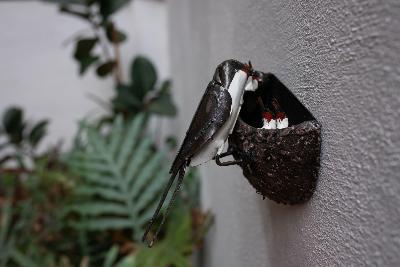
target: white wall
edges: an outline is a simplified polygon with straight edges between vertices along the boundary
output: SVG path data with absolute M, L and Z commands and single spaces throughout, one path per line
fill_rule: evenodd
M 180 141 L 184 135 L 198 103 L 218 63 L 231 57 L 243 61 L 251 60 L 255 68 L 273 73 L 296 94 L 322 124 L 322 137 L 323 147 L 319 182 L 314 197 L 305 205 L 289 206 L 279 205 L 258 195 L 244 177 L 239 167 L 218 167 L 212 162 L 201 167 L 203 178 L 203 203 L 216 214 L 216 222 L 208 237 L 204 254 L 204 267 L 331 266 L 400 266 L 400 91 L 400 5 L 398 0 L 311 1 L 287 0 L 169 0 L 172 61 L 172 75 L 176 85 L 177 101 L 180 108 Z
M 43 147 L 56 143 L 61 138 L 68 143 L 76 130 L 77 121 L 85 116 L 96 116 L 105 111 L 87 97 L 88 93 L 94 94 L 104 99 L 110 98 L 113 92 L 111 78 L 99 80 L 91 69 L 83 78 L 78 76 L 78 65 L 72 60 L 73 44 L 63 45 L 64 41 L 77 32 L 88 27 L 80 20 L 67 15 L 59 14 L 58 6 L 36 1 L 0 1 L 0 113 L 10 105 L 18 105 L 24 108 L 29 119 L 35 119 L 50 118 L 49 135 Z M 122 63 L 125 68 L 124 79 L 128 78 L 129 66 L 134 55 L 139 53 L 148 56 L 156 65 L 162 79 L 168 77 L 170 72 L 169 68 L 167 20 L 166 4 L 158 1 L 144 1 L 136 0 L 116 15 L 117 26 L 127 32 L 129 40 L 121 46 Z

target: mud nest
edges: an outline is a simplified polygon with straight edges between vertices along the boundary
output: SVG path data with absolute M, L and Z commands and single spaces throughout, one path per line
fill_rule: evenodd
M 241 167 L 244 175 L 257 192 L 264 196 L 279 203 L 288 204 L 295 204 L 302 203 L 310 199 L 316 187 L 320 164 L 321 138 L 321 125 L 301 102 L 272 74 L 261 73 L 263 81 L 256 92 L 246 92 L 242 109 L 234 129 L 229 138 L 229 146 L 234 151 L 233 155 L 235 159 L 242 159 Z M 273 98 L 278 101 L 289 120 L 289 127 L 282 129 L 263 129 L 262 109 L 256 102 L 260 97 L 264 103 L 269 103 Z

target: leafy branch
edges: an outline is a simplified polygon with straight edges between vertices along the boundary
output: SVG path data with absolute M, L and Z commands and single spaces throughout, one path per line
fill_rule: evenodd
M 116 114 L 122 114 L 126 117 L 133 116 L 141 112 L 151 113 L 163 116 L 174 116 L 176 113 L 176 108 L 172 100 L 170 92 L 171 82 L 167 81 L 162 82 L 161 86 L 157 86 L 157 74 L 154 66 L 152 62 L 143 56 L 138 56 L 132 61 L 130 75 L 130 81 L 126 81 L 122 75 L 120 45 L 127 40 L 127 35 L 117 27 L 111 16 L 118 11 L 124 6 L 130 2 L 129 0 L 49 0 L 47 2 L 54 2 L 60 4 L 60 11 L 64 13 L 85 21 L 88 25 L 92 32 L 90 36 L 80 34 L 74 38 L 75 46 L 73 57 L 79 65 L 79 74 L 84 75 L 90 67 L 95 66 L 98 77 L 105 77 L 111 74 L 114 74 L 115 90 L 115 97 L 112 99 L 110 107 L 106 107 Z M 109 51 L 111 46 L 114 52 Z
M 36 149 L 39 144 L 47 132 L 48 120 L 41 120 L 33 124 L 27 121 L 24 117 L 24 113 L 22 109 L 18 107 L 10 107 L 5 112 L 2 119 L 2 123 L 0 126 L 0 137 L 3 137 L 3 142 L 0 146 L 0 166 L 2 166 L 9 162 L 14 161 L 19 168 L 17 169 L 8 170 L 4 168 L 0 168 L 0 174 L 9 171 L 17 173 L 29 172 L 25 167 L 26 163 L 24 159 L 28 156 L 32 158 L 36 156 Z
M 61 12 L 75 17 L 85 21 L 92 30 L 93 37 L 87 37 L 79 36 L 76 40 L 74 56 L 75 60 L 80 64 L 80 74 L 83 75 L 92 65 L 96 65 L 96 72 L 99 77 L 104 77 L 113 73 L 116 85 L 124 83 L 123 82 L 119 49 L 119 45 L 127 39 L 127 35 L 117 28 L 111 17 L 114 13 L 118 11 L 124 6 L 130 2 L 130 0 L 49 0 L 45 1 L 59 4 Z M 96 46 L 100 46 L 101 55 L 94 52 Z M 109 49 L 111 45 L 114 49 L 114 54 L 111 53 Z

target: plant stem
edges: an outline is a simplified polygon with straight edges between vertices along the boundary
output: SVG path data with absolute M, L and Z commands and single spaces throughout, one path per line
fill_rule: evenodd
M 101 35 L 99 31 L 100 26 L 95 22 L 92 20 L 90 20 L 91 25 L 94 33 L 97 39 L 98 39 L 104 55 L 107 60 L 112 60 L 112 57 L 110 52 L 109 52 L 107 44 L 104 38 L 105 37 Z
M 115 69 L 114 67 L 115 79 L 117 85 L 118 85 L 122 84 L 123 80 L 121 66 L 120 54 L 120 50 L 118 42 L 118 37 L 117 32 L 115 29 L 114 23 L 112 21 L 111 24 L 111 32 L 112 42 L 114 49 L 115 61 Z

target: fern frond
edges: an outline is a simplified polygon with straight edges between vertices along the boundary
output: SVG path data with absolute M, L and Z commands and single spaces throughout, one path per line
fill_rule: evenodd
M 142 165 L 145 161 L 148 156 L 152 153 L 151 149 L 151 145 L 152 143 L 150 138 L 145 138 L 139 145 L 139 147 L 133 152 L 134 158 L 135 156 L 135 161 L 132 161 L 127 168 L 127 169 L 124 176 L 131 180 L 135 180 L 133 178 L 138 171 L 138 170 Z
M 94 127 L 87 125 L 80 130 L 82 141 L 76 140 L 81 146 L 74 148 L 67 162 L 72 170 L 82 178 L 82 183 L 75 192 L 79 197 L 79 203 L 72 203 L 65 212 L 79 214 L 79 219 L 71 224 L 75 227 L 91 231 L 113 229 L 131 229 L 133 241 L 139 241 L 144 225 L 154 210 L 158 197 L 163 189 L 165 183 L 169 177 L 164 153 L 154 148 L 152 139 L 148 136 L 144 137 L 144 114 L 139 114 L 131 122 L 124 122 L 122 117 L 116 117 L 107 134 Z
M 163 183 L 149 183 L 143 190 L 141 194 L 140 198 L 135 201 L 135 212 L 138 212 L 144 209 L 151 204 L 152 200 L 153 202 L 158 192 L 159 192 L 163 189 L 164 185 Z M 157 179 L 163 181 L 168 175 L 168 170 L 169 169 L 165 168 L 164 169 L 160 169 L 158 173 L 156 174 L 154 179 Z M 156 200 L 158 200 L 158 197 L 156 197 Z
M 100 231 L 109 230 L 128 229 L 130 228 L 132 224 L 130 220 L 125 218 L 109 217 L 107 218 L 96 217 L 92 218 L 88 218 L 79 222 L 74 222 L 70 225 L 78 229 L 82 229 L 90 231 Z
M 130 158 L 128 158 L 135 145 L 135 144 L 138 140 L 138 136 L 139 134 L 144 121 L 144 114 L 139 114 L 133 122 L 132 120 L 130 127 L 129 127 L 124 139 L 122 140 L 121 147 L 116 159 L 117 166 L 121 169 L 122 169 L 129 159 Z
M 107 252 L 103 265 L 103 267 L 112 267 L 114 262 L 115 262 L 118 256 L 118 247 L 114 245 L 114 246 L 110 247 L 112 248 Z
M 155 175 L 157 171 L 162 159 L 164 155 L 160 153 L 155 153 L 157 154 L 152 155 L 150 159 L 145 164 L 141 169 L 141 171 L 134 180 L 131 186 L 131 192 L 132 196 L 133 196 L 142 197 L 140 196 L 139 196 L 139 192 L 143 190 L 143 188 L 148 182 L 151 177 Z
M 125 197 L 121 195 L 119 191 L 114 188 L 110 187 L 106 187 L 98 185 L 84 185 L 76 189 L 76 193 L 80 195 L 87 196 L 95 198 L 97 196 L 104 199 L 108 200 L 117 201 L 121 201 L 121 202 L 125 201 Z
M 104 201 L 97 201 L 93 202 L 87 202 L 77 205 L 73 205 L 66 208 L 67 210 L 71 212 L 75 212 L 83 216 L 95 216 L 107 214 L 108 215 L 126 215 L 126 209 L 125 205 L 117 203 L 115 203 Z
M 113 157 L 117 155 L 116 154 L 120 140 L 121 135 L 122 137 L 123 131 L 123 120 L 121 116 L 118 116 L 114 121 L 109 140 L 109 144 L 108 146 L 110 153 Z

